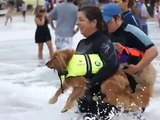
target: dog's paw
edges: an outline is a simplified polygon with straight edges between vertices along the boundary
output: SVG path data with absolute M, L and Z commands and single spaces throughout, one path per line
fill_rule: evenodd
M 61 113 L 64 113 L 68 111 L 68 109 L 65 109 L 65 108 L 61 110 Z
M 71 109 L 74 105 L 72 101 L 68 101 L 64 107 L 61 111 L 61 113 L 67 112 L 67 111 Z
M 56 98 L 52 98 L 49 100 L 49 104 L 55 104 L 56 103 L 58 99 Z

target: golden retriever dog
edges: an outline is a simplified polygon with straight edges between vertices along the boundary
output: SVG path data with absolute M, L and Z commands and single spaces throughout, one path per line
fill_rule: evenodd
M 149 103 L 149 98 L 151 97 L 151 93 L 150 89 L 153 88 L 149 85 L 151 84 L 147 82 L 147 85 L 142 83 L 142 84 L 139 83 L 141 87 L 138 89 L 137 89 L 135 93 L 132 93 L 132 91 L 130 87 L 129 82 L 125 74 L 122 70 L 123 69 L 119 69 L 114 75 L 102 83 L 101 88 L 102 93 L 104 93 L 107 97 L 103 100 L 106 102 L 108 102 L 114 105 L 119 105 L 125 108 L 125 110 L 129 111 L 132 110 L 139 110 L 139 108 L 144 107 L 146 107 Z M 87 88 L 87 84 L 89 83 L 87 79 L 81 75 L 82 76 L 77 76 L 65 77 L 65 80 L 63 80 L 62 88 L 60 87 L 56 92 L 52 98 L 50 100 L 50 104 L 53 104 L 57 102 L 59 96 L 60 96 L 64 88 L 64 91 L 68 89 L 70 87 L 74 88 L 73 89 L 67 100 L 65 105 L 61 112 L 65 112 L 70 109 L 74 106 L 74 102 L 83 97 Z M 63 74 L 67 73 L 67 67 L 75 52 L 74 50 L 60 50 L 62 51 L 55 52 L 51 60 L 49 60 L 46 64 L 49 68 L 57 70 L 58 72 Z M 95 100 L 97 99 L 92 98 Z
M 54 95 L 50 100 L 49 103 L 52 104 L 56 103 L 58 99 L 62 92 L 66 90 L 70 87 L 73 88 L 73 89 L 67 100 L 65 105 L 61 112 L 65 112 L 73 107 L 74 103 L 74 102 L 83 97 L 87 88 L 87 85 L 89 82 L 83 75 L 75 76 L 74 75 L 69 77 L 66 76 L 64 80 L 63 79 L 62 87 L 59 88 Z M 69 69 L 68 67 L 70 63 L 70 61 L 73 61 L 73 58 L 75 63 L 76 63 L 75 59 L 73 57 L 73 55 L 76 56 L 74 53 L 76 52 L 73 50 L 62 50 L 54 53 L 51 60 L 49 60 L 46 64 L 50 69 L 54 69 L 58 71 L 58 73 L 62 74 L 66 74 L 68 70 Z M 126 74 L 120 74 L 122 73 L 118 72 L 114 75 L 120 77 L 123 79 L 127 79 L 128 78 L 124 75 Z M 94 63 L 96 63 L 101 69 L 100 63 L 96 60 L 94 61 L 93 59 Z M 80 63 L 79 62 L 77 63 L 82 65 L 81 66 L 83 65 Z M 92 66 L 92 68 L 96 68 L 94 67 Z M 80 70 L 77 71 L 80 72 Z M 79 60 L 82 61 L 84 60 Z M 83 54 L 82 56 L 84 56 Z
M 61 112 L 65 112 L 70 109 L 74 106 L 74 102 L 80 98 L 82 98 L 84 95 L 85 91 L 87 88 L 86 86 L 88 82 L 83 76 L 79 76 L 75 77 L 69 77 L 64 79 L 66 80 L 63 80 L 62 87 L 62 88 L 60 87 L 56 92 L 52 98 L 50 99 L 49 103 L 52 104 L 56 103 L 58 99 L 58 98 L 61 94 L 62 92 L 66 90 L 70 87 L 74 88 L 73 89 L 72 92 L 68 98 L 64 107 Z M 67 66 L 70 60 L 75 52 L 74 50 L 64 50 L 56 52 L 55 52 L 51 60 L 46 63 L 46 64 L 49 68 L 54 69 L 61 73 L 65 73 L 67 70 Z

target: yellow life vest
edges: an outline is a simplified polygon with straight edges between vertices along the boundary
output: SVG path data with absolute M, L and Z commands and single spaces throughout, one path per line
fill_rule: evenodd
M 90 54 L 86 55 L 74 54 L 69 63 L 67 67 L 67 72 L 68 72 L 66 76 L 66 78 L 69 77 L 83 76 L 87 74 L 88 72 L 92 74 L 96 74 L 103 66 L 103 63 L 101 59 L 98 54 Z

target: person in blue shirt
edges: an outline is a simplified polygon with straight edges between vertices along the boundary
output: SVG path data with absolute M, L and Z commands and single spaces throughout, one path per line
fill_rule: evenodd
M 138 27 L 139 28 L 141 28 L 140 20 L 138 18 L 132 11 L 131 8 L 132 8 L 134 4 L 134 0 L 121 0 L 121 2 L 119 4 L 123 12 L 122 13 L 123 19 L 126 24 L 131 24 Z

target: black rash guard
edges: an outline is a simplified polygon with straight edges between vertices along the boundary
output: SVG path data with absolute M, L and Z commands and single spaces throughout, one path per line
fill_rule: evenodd
M 106 118 L 112 110 L 113 108 L 117 109 L 115 106 L 111 105 L 108 103 L 99 103 L 97 107 L 97 105 L 96 100 L 95 102 L 92 98 L 94 94 L 98 95 L 102 100 L 104 97 L 104 96 L 101 92 L 100 87 L 103 81 L 104 81 L 116 72 L 119 66 L 119 65 L 116 52 L 112 43 L 108 37 L 99 31 L 94 33 L 93 34 L 85 39 L 81 40 L 78 45 L 76 50 L 81 54 L 99 54 L 99 55 L 104 63 L 104 66 L 94 75 L 90 76 L 86 76 L 90 81 L 89 88 L 87 89 L 84 97 L 78 101 L 78 105 L 80 112 L 85 113 L 93 114 L 98 115 L 106 119 Z
M 115 73 L 118 68 L 119 65 L 116 52 L 113 45 L 111 41 L 107 36 L 100 32 L 95 32 L 90 36 L 85 39 L 81 40 L 78 45 L 76 51 L 81 54 L 99 54 L 99 55 L 104 63 L 104 66 L 100 69 L 98 73 L 93 76 L 87 76 L 87 78 L 91 79 L 90 82 L 91 82 L 91 86 L 97 85 L 97 84 L 99 85 L 105 80 Z
M 141 30 L 139 28 L 129 24 L 126 24 L 122 23 L 122 24 L 115 32 L 111 34 L 111 38 L 112 42 L 118 42 L 125 46 L 132 48 L 137 48 L 139 50 L 144 52 L 151 47 L 154 46 L 154 45 L 150 38 Z

